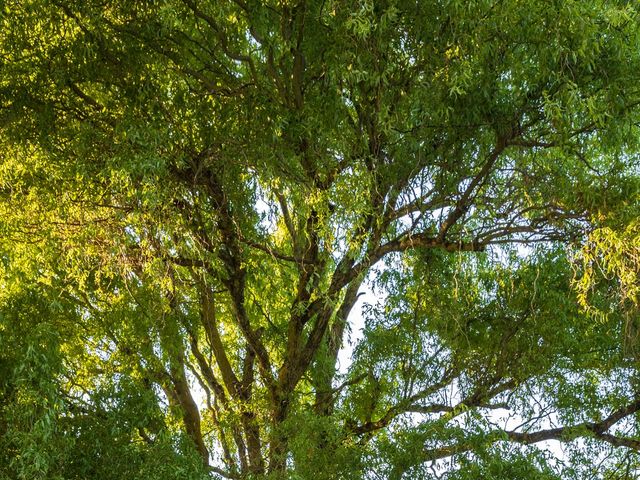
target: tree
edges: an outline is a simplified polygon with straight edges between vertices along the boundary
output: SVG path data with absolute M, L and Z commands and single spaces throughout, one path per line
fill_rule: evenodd
M 637 310 L 637 297 L 621 309 L 620 295 L 637 294 L 637 250 L 621 249 L 615 263 L 601 239 L 632 236 L 639 206 L 638 146 L 640 46 L 638 6 L 626 1 L 519 2 L 511 0 L 431 2 L 371 1 L 76 2 L 32 0 L 6 3 L 2 14 L 0 108 L 3 281 L 0 296 L 3 351 L 0 427 L 6 458 L 3 474 L 11 478 L 288 478 L 519 478 L 579 478 L 587 472 L 609 479 L 633 475 L 640 446 L 638 365 L 623 334 Z M 365 287 L 376 293 L 364 310 L 364 328 L 348 365 L 340 364 Z M 547 441 L 560 441 L 569 448 L 564 468 L 535 445 Z M 608 263 L 606 281 L 594 281 L 599 257 Z

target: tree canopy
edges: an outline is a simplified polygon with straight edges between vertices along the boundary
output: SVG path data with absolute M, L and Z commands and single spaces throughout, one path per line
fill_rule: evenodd
M 638 272 L 640 268 L 640 7 L 627 0 L 412 0 L 160 0 L 154 1 L 6 0 L 0 20 L 0 477 L 26 479 L 205 479 L 477 479 L 635 478 L 640 468 L 640 329 Z

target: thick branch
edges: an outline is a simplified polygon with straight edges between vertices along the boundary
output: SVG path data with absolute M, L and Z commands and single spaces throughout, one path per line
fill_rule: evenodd
M 200 285 L 201 305 L 201 320 L 206 332 L 209 342 L 222 376 L 223 381 L 228 392 L 235 398 L 239 398 L 240 394 L 240 383 L 232 368 L 231 364 L 227 356 L 225 348 L 218 329 L 213 300 L 209 287 L 203 284 Z
M 496 432 L 487 439 L 492 443 L 505 440 L 526 445 L 530 445 L 551 440 L 563 442 L 569 442 L 582 437 L 593 437 L 610 444 L 615 447 L 623 447 L 640 452 L 640 440 L 624 437 L 619 437 L 606 431 L 616 423 L 640 410 L 640 399 L 616 411 L 600 422 L 585 422 L 580 424 L 538 431 L 530 433 L 526 432 L 506 431 Z M 473 450 L 475 446 L 470 443 L 460 443 L 458 444 L 423 450 L 423 461 L 432 461 L 448 457 L 457 454 Z

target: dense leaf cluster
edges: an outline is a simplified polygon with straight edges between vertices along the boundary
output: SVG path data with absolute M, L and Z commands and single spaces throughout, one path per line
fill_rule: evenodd
M 516 1 L 299 0 L 7 1 L 0 12 L 0 470 L 1 478 L 335 479 L 634 478 L 638 473 L 640 391 L 638 381 L 639 230 L 640 12 L 636 3 L 622 0 Z

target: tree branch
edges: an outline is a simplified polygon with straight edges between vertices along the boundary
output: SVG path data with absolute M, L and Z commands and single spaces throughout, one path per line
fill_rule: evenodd
M 635 413 L 640 411 L 640 399 L 628 405 L 617 410 L 600 422 L 586 422 L 575 425 L 537 431 L 532 433 L 511 431 L 496 431 L 486 437 L 490 444 L 500 441 L 506 441 L 529 445 L 551 440 L 563 442 L 569 442 L 576 439 L 590 436 L 610 444 L 615 447 L 623 447 L 640 452 L 640 440 L 624 437 L 619 437 L 606 432 L 617 422 Z M 432 461 L 452 456 L 461 453 L 474 450 L 475 444 L 462 442 L 457 444 L 423 450 L 422 461 Z

